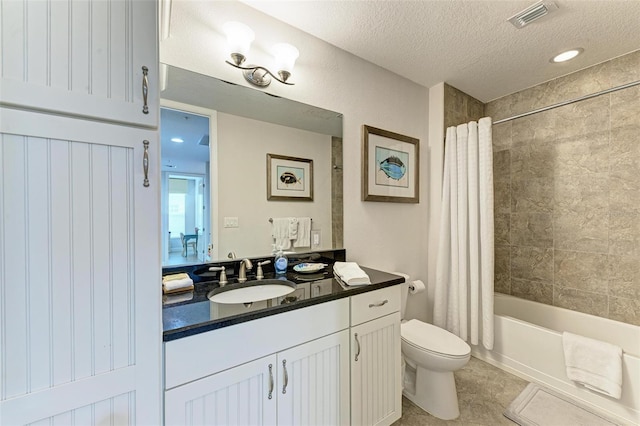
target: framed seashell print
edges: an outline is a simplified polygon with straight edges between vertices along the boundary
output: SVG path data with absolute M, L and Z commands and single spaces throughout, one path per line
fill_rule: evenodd
M 289 201 L 313 201 L 313 160 L 267 153 L 267 200 L 274 201 L 278 200 Z
M 419 203 L 419 139 L 384 130 L 366 125 L 363 125 L 362 141 L 363 145 L 362 156 L 363 173 L 362 184 L 362 201 L 398 202 L 403 203 Z

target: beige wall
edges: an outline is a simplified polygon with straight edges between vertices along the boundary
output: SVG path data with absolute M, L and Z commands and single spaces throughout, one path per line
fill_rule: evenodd
M 494 126 L 494 158 L 496 253 L 496 290 L 516 296 L 633 324 L 640 324 L 640 87 L 627 89 Z M 640 51 L 633 53 L 496 100 L 487 104 L 485 113 L 495 120 L 640 79 Z
M 269 218 L 294 216 L 312 218 L 312 229 L 321 232 L 321 244 L 318 249 L 332 248 L 331 209 L 331 136 L 311 132 L 223 113 L 217 113 L 217 141 L 218 207 L 218 222 L 219 252 L 214 258 L 225 259 L 230 251 L 234 251 L 238 257 L 263 256 L 272 253 L 271 224 Z M 267 153 L 313 160 L 313 201 L 267 201 Z M 239 228 L 224 228 L 224 217 L 237 217 Z M 311 247 L 296 249 L 292 247 L 290 251 L 310 251 Z

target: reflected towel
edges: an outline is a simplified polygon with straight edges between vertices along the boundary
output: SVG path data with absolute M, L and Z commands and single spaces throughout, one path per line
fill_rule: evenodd
M 291 248 L 290 227 L 290 218 L 273 218 L 272 223 L 272 235 L 276 248 L 285 250 Z
M 290 218 L 289 219 L 289 239 L 292 240 L 296 240 L 298 237 L 298 218 L 292 217 Z
M 188 291 L 190 292 L 186 292 L 177 294 L 165 294 L 163 297 L 163 305 L 166 305 L 178 303 L 192 300 L 194 295 L 193 291 Z
M 311 229 L 311 217 L 301 217 L 297 219 L 297 239 L 294 240 L 293 247 L 311 247 L 311 235 L 310 237 Z
M 577 335 L 565 331 L 562 336 L 567 376 L 569 379 L 575 381 L 589 389 L 619 399 L 621 395 L 622 385 L 622 350 L 619 346 Z
M 344 284 L 349 286 L 360 285 L 366 285 L 371 283 L 369 276 L 354 262 L 335 262 L 333 268 L 335 276 Z

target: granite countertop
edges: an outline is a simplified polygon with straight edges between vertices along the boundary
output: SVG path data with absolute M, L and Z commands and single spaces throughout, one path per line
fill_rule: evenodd
M 369 275 L 372 284 L 345 288 L 331 275 L 331 265 L 317 274 L 304 275 L 291 271 L 287 273 L 287 279 L 297 284 L 297 289 L 287 296 L 248 304 L 221 304 L 212 302 L 207 299 L 208 292 L 219 287 L 217 281 L 195 283 L 194 292 L 163 296 L 163 341 L 169 341 L 212 330 L 292 310 L 330 301 L 402 283 L 405 279 L 396 275 L 364 267 L 361 268 Z M 269 274 L 265 274 L 265 278 L 272 278 Z

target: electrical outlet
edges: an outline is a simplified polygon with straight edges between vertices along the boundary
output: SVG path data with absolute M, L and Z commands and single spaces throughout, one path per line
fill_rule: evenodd
M 320 231 L 316 230 L 311 232 L 312 247 L 319 247 L 321 242 L 320 233 Z
M 238 217 L 224 217 L 224 228 L 238 228 L 239 226 Z

